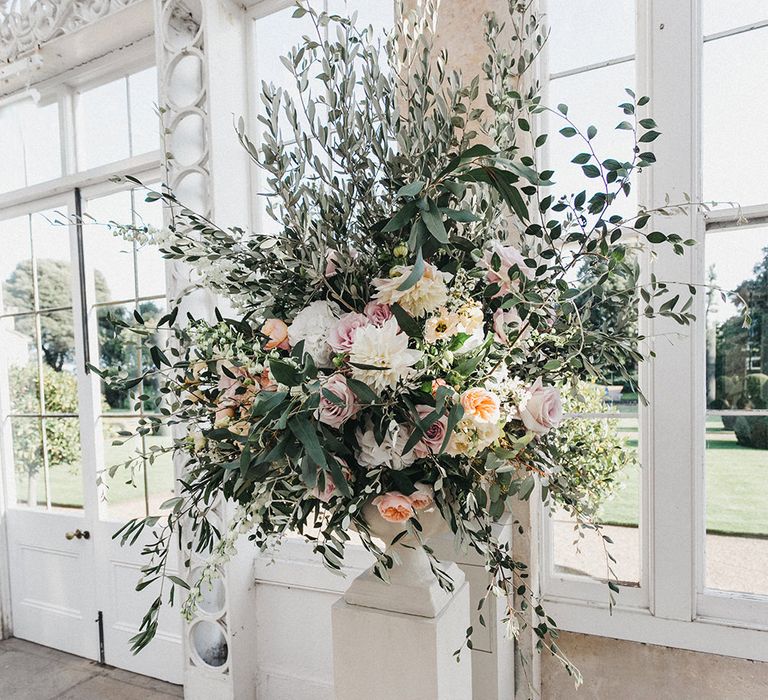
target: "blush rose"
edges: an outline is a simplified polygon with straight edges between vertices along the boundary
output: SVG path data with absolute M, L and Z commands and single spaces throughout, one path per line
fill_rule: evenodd
M 539 435 L 545 434 L 558 425 L 562 419 L 563 411 L 560 393 L 556 387 L 548 386 L 543 386 L 542 381 L 539 377 L 529 390 L 530 396 L 524 407 L 520 412 L 521 419 L 526 429 Z

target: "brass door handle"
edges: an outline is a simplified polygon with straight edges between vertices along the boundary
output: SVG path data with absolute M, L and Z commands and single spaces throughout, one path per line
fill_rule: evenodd
M 66 532 L 65 536 L 67 540 L 78 539 L 86 539 L 86 540 L 90 539 L 90 533 L 88 530 L 82 531 L 79 529 L 77 529 L 73 532 Z

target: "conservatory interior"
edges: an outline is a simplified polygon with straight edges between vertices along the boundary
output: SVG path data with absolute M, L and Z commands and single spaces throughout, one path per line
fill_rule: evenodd
M 90 698 L 503 700 L 589 698 L 746 700 L 768 698 L 768 319 L 768 136 L 761 113 L 768 104 L 768 2 L 753 0 L 0 0 L 0 402 L 0 699 Z

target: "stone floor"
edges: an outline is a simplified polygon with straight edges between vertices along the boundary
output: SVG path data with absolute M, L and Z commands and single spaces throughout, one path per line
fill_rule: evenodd
M 182 687 L 107 666 L 102 667 L 95 662 L 17 639 L 0 640 L 0 699 L 7 700 L 167 700 L 184 697 Z

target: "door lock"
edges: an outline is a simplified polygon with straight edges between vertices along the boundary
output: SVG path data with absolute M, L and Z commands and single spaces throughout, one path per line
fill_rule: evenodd
M 82 531 L 79 529 L 77 529 L 73 532 L 66 532 L 65 536 L 67 540 L 78 539 L 86 539 L 86 540 L 90 539 L 90 533 L 88 530 Z

